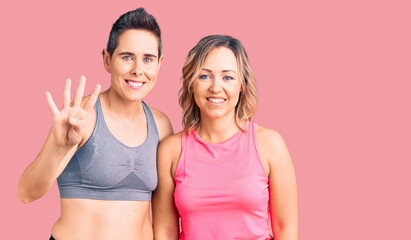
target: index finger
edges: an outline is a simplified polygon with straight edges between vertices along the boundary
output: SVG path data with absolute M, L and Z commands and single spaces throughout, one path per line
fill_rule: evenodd
M 71 91 L 71 81 L 70 79 L 66 79 L 64 87 L 63 96 L 63 109 L 70 107 L 70 101 L 71 95 L 70 97 Z
M 51 95 L 50 92 L 47 92 L 45 93 L 48 104 L 51 111 L 53 115 L 57 115 L 55 114 L 59 113 L 59 111 L 56 105 L 53 100 Z

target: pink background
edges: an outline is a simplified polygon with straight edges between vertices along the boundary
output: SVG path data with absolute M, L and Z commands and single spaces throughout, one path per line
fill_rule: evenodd
M 181 130 L 181 111 L 177 101 L 182 67 L 187 53 L 201 37 L 211 34 L 227 34 L 239 38 L 246 48 L 257 79 L 260 98 L 256 120 L 259 124 L 278 130 L 285 138 L 294 161 L 299 190 L 300 239 L 411 239 L 410 228 L 411 112 L 411 18 L 409 1 L 327 1 L 253 1 L 252 5 L 236 1 L 210 0 L 201 2 L 189 1 L 113 1 L 109 3 L 74 0 L 70 1 L 17 1 L 1 7 L 1 100 L 2 166 L 0 170 L 2 195 L 0 239 L 48 239 L 53 224 L 60 214 L 58 190 L 56 185 L 41 199 L 26 205 L 19 201 L 16 194 L 18 180 L 25 167 L 35 158 L 51 126 L 51 116 L 43 93 L 49 89 L 60 105 L 64 79 L 71 78 L 76 82 L 82 73 L 88 78 L 87 89 L 89 93 L 98 82 L 106 89 L 109 85 L 109 75 L 104 71 L 100 53 L 106 43 L 111 25 L 124 12 L 142 6 L 156 17 L 163 31 L 163 47 L 165 56 L 156 87 L 145 101 L 162 110 L 169 116 L 176 132 Z

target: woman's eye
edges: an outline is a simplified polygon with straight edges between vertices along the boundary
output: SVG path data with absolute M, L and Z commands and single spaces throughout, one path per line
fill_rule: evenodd
M 144 60 L 143 61 L 147 63 L 152 62 L 152 59 L 150 58 L 144 58 Z
M 200 74 L 199 79 L 209 79 L 212 78 L 208 75 L 201 75 Z
M 132 60 L 132 57 L 130 56 L 123 56 L 123 59 L 127 61 Z
M 233 80 L 234 78 L 230 76 L 226 76 L 222 79 L 227 80 Z

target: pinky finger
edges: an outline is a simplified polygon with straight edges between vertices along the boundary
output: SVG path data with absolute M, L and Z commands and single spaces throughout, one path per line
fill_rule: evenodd
M 101 90 L 101 85 L 99 84 L 97 84 L 94 90 L 88 99 L 86 105 L 88 105 L 90 107 L 94 107 L 95 104 L 97 100 L 99 94 Z
M 59 114 L 59 111 L 53 100 L 51 95 L 50 92 L 46 92 L 45 95 L 50 109 L 53 115 L 57 114 L 58 112 Z

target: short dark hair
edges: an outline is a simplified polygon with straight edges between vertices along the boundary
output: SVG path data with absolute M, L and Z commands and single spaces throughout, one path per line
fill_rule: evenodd
M 119 18 L 113 25 L 110 32 L 109 39 L 107 45 L 107 50 L 110 56 L 111 57 L 116 48 L 118 44 L 118 37 L 124 32 L 131 29 L 139 29 L 148 31 L 152 33 L 157 37 L 158 43 L 158 57 L 160 57 L 162 49 L 161 36 L 161 31 L 159 26 L 156 20 L 152 15 L 148 14 L 144 8 L 139 8 L 137 9 L 126 13 L 119 17 Z

